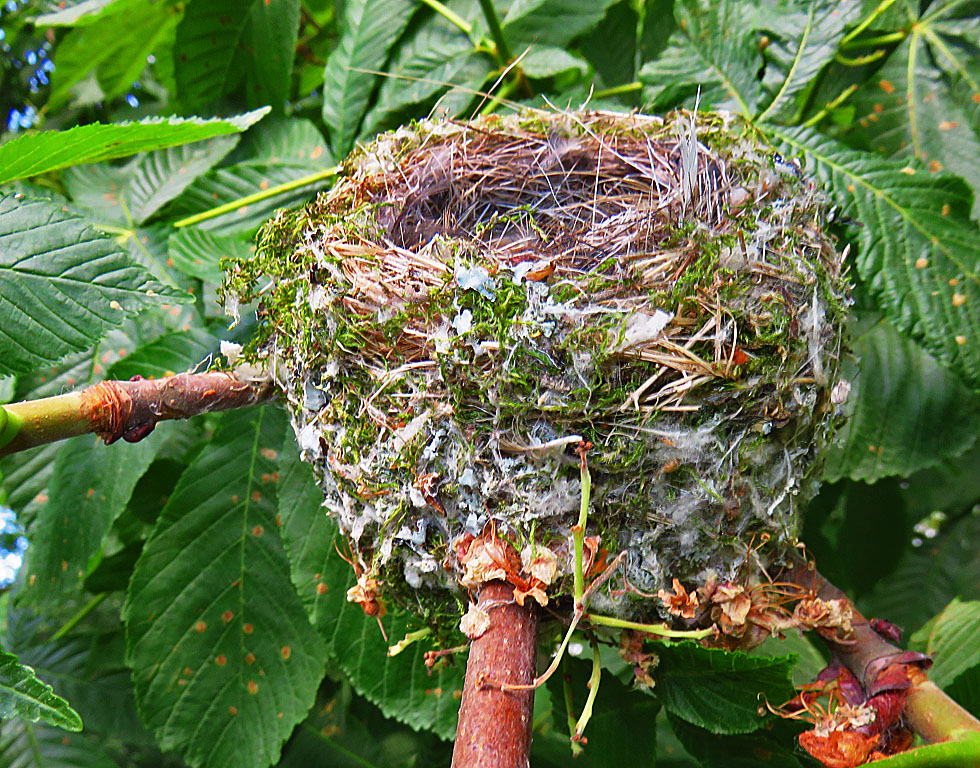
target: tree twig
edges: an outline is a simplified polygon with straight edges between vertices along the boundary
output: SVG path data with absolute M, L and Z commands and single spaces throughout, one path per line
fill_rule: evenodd
M 486 583 L 480 591 L 478 606 L 489 614 L 490 626 L 483 634 L 471 642 L 451 768 L 528 768 L 534 691 L 530 687 L 519 690 L 503 690 L 498 683 L 529 686 L 535 676 L 538 623 L 533 601 L 528 600 L 523 608 L 514 601 L 514 586 L 499 580 Z
M 873 630 L 870 623 L 853 605 L 845 593 L 826 580 L 808 563 L 800 563 L 787 572 L 788 579 L 800 585 L 812 586 L 818 597 L 824 600 L 846 599 L 852 606 L 852 632 L 844 642 L 837 642 L 833 637 L 823 637 L 835 658 L 850 670 L 868 690 L 874 685 L 879 672 L 890 663 L 899 662 L 904 652 Z M 909 662 L 908 674 L 911 685 L 902 714 L 910 727 L 927 742 L 932 743 L 946 741 L 971 732 L 980 732 L 980 721 L 946 694 L 928 678 L 924 670 Z
M 229 373 L 212 372 L 196 374 L 184 374 L 153 380 L 136 377 L 130 381 L 105 381 L 78 391 L 53 397 L 0 406 L 0 457 L 48 443 L 83 434 L 96 433 L 109 445 L 120 438 L 133 443 L 149 434 L 158 422 L 165 420 L 184 419 L 205 413 L 254 405 L 272 399 L 276 390 L 270 381 L 246 382 Z

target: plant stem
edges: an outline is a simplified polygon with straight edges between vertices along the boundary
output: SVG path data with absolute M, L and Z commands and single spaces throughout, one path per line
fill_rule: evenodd
M 66 438 L 89 433 L 98 434 L 108 445 L 120 438 L 134 443 L 149 434 L 159 421 L 188 418 L 205 413 L 254 405 L 271 399 L 276 391 L 270 382 L 245 382 L 228 373 L 213 372 L 198 374 L 181 374 L 156 380 L 107 381 L 64 395 L 0 406 L 0 457 Z
M 584 619 L 592 624 L 634 630 L 666 638 L 697 640 L 714 635 L 714 630 L 710 628 L 699 630 L 672 630 L 665 624 L 644 624 L 606 616 L 591 614 L 585 614 Z
M 916 733 L 928 742 L 944 741 L 980 731 L 980 721 L 933 684 L 920 668 L 907 664 L 911 685 L 902 715 Z M 868 620 L 852 605 L 852 632 L 845 642 L 840 643 L 828 638 L 823 638 L 835 657 L 855 675 L 867 689 L 875 681 L 875 677 L 889 657 L 897 657 L 903 652 L 873 630 Z M 850 600 L 844 593 L 825 579 L 808 564 L 800 563 L 788 571 L 786 580 L 811 587 L 822 600 Z
M 450 22 L 459 28 L 463 32 L 469 36 L 473 26 L 438 0 L 421 0 L 419 1 L 431 8 Z
M 635 81 L 596 91 L 592 94 L 593 98 L 600 99 L 607 98 L 613 96 L 627 93 L 631 93 L 642 90 L 643 86 L 642 82 Z
M 479 0 L 481 8 L 489 29 L 491 36 L 495 43 L 498 61 L 503 66 L 507 66 L 514 57 L 504 35 L 496 10 L 493 5 L 492 0 Z
M 531 600 L 523 607 L 514 602 L 514 586 L 499 580 L 486 583 L 479 593 L 478 605 L 486 610 L 490 617 L 489 629 L 471 642 L 451 768 L 528 768 L 533 705 L 533 689 L 503 690 L 498 683 L 527 686 L 534 680 L 537 644 L 538 622 Z
M 302 187 L 339 175 L 343 169 L 339 164 L 316 172 L 312 174 L 254 193 L 182 219 L 174 223 L 174 227 L 179 228 L 189 226 L 235 211 L 240 208 L 272 197 L 278 194 Z
M 94 596 L 73 616 L 61 627 L 52 635 L 51 639 L 56 640 L 62 638 L 109 596 L 109 592 L 103 592 Z

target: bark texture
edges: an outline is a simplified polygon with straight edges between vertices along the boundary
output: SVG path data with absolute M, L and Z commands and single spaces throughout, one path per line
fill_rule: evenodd
M 528 768 L 533 706 L 533 690 L 504 691 L 499 688 L 501 684 L 529 685 L 535 678 L 538 621 L 531 599 L 522 607 L 514 601 L 514 586 L 502 581 L 492 581 L 483 586 L 478 599 L 478 606 L 490 616 L 490 626 L 481 636 L 473 640 L 470 648 L 452 764 L 453 768 Z
M 108 445 L 121 438 L 133 443 L 149 434 L 159 421 L 188 418 L 204 413 L 254 405 L 272 398 L 276 392 L 270 382 L 245 382 L 228 373 L 214 372 L 197 374 L 184 374 L 153 380 L 136 377 L 130 381 L 104 381 L 73 393 L 1 406 L 7 427 L 7 440 L 0 440 L 0 456 L 82 434 L 97 433 Z

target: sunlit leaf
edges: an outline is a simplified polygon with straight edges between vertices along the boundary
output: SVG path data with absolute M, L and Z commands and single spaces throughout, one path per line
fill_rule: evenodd
M 265 115 L 268 109 L 260 109 L 231 118 L 206 120 L 199 118 L 149 118 L 136 123 L 94 124 L 79 126 L 63 131 L 47 131 L 22 135 L 0 145 L 0 184 L 77 164 L 99 162 L 146 151 L 150 151 L 243 131 Z
M 27 372 L 43 364 L 55 362 L 71 352 L 86 348 L 141 309 L 159 304 L 162 298 L 175 302 L 187 301 L 186 296 L 157 282 L 147 271 L 126 257 L 112 241 L 98 234 L 83 220 L 65 211 L 63 207 L 45 201 L 20 199 L 16 196 L 0 196 L 0 296 L 4 304 L 4 321 L 0 330 L 0 372 Z
M 799 109 L 798 97 L 813 87 L 815 76 L 833 59 L 846 28 L 858 19 L 862 4 L 859 0 L 808 0 L 806 1 L 781 4 L 771 9 L 758 26 L 768 32 L 770 40 L 765 49 L 765 56 L 770 61 L 764 83 L 773 95 L 759 119 L 789 120 Z
M 945 169 L 965 178 L 975 193 L 980 191 L 980 125 L 974 114 L 980 97 L 980 44 L 977 37 L 975 6 L 945 0 L 927 5 L 921 16 L 917 14 L 918 6 L 912 3 L 902 4 L 909 17 L 906 21 L 907 37 L 888 57 L 881 69 L 853 97 L 857 120 L 854 131 L 871 149 L 890 157 L 918 158 L 933 172 Z M 979 204 L 974 201 L 973 214 L 980 212 Z
M 606 11 L 617 0 L 515 0 L 509 7 L 502 23 L 504 34 L 510 45 L 516 49 L 534 43 L 549 46 L 564 47 L 579 36 L 595 27 L 605 15 Z
M 402 32 L 419 4 L 409 0 L 349 0 L 344 5 L 343 31 L 337 46 L 332 52 L 327 62 L 324 77 L 323 119 L 332 137 L 333 150 L 339 155 L 347 154 L 356 137 L 361 120 L 366 111 L 371 93 L 378 81 L 377 71 L 383 70 L 389 49 Z
M 805 155 L 807 170 L 829 189 L 846 214 L 860 224 L 855 234 L 861 239 L 857 265 L 861 277 L 895 326 L 921 340 L 928 351 L 961 374 L 972 387 L 980 387 L 980 232 L 965 219 L 973 199 L 963 181 L 948 175 L 931 175 L 916 164 L 908 166 L 845 147 L 806 129 L 770 126 L 764 127 L 789 153 Z
M 50 686 L 38 679 L 33 669 L 20 663 L 15 655 L 0 650 L 0 717 L 6 718 L 17 717 L 33 722 L 42 721 L 70 731 L 80 731 L 82 727 L 81 719 L 65 700 L 55 694 Z
M 677 0 L 675 11 L 679 27 L 670 38 L 668 47 L 658 58 L 644 65 L 638 76 L 644 86 L 644 98 L 657 110 L 681 105 L 692 106 L 700 90 L 700 107 L 729 109 L 747 116 L 753 115 L 763 96 L 761 85 L 755 80 L 760 59 L 752 39 L 754 33 L 749 23 L 751 10 L 747 5 L 730 0 L 708 3 L 701 0 Z
M 980 663 L 980 601 L 961 601 L 955 598 L 939 615 L 911 638 L 911 646 L 934 655 L 934 662 L 929 672 L 930 679 L 942 688 L 951 683 L 957 676 Z

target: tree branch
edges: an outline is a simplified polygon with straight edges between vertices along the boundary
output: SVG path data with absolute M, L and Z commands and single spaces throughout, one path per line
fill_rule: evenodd
M 911 686 L 902 713 L 909 726 L 927 742 L 932 743 L 954 739 L 968 732 L 980 732 L 980 721 L 929 680 L 924 670 L 913 661 L 907 661 L 908 654 L 890 643 L 872 628 L 868 619 L 861 614 L 842 591 L 825 579 L 809 563 L 801 563 L 787 572 L 787 579 L 803 586 L 811 586 L 820 598 L 826 600 L 845 599 L 853 606 L 852 633 L 845 642 L 837 642 L 833 638 L 823 637 L 835 658 L 852 672 L 867 690 L 873 689 L 880 672 L 891 664 L 905 663 Z
M 534 690 L 502 690 L 500 684 L 530 685 L 535 678 L 538 620 L 531 599 L 522 607 L 514 601 L 514 586 L 502 581 L 490 581 L 482 587 L 477 605 L 490 616 L 490 626 L 482 635 L 473 640 L 470 649 L 451 768 L 528 768 Z
M 136 377 L 130 381 L 105 381 L 78 391 L 53 397 L 0 406 L 0 457 L 47 443 L 87 433 L 97 433 L 108 445 L 121 438 L 133 443 L 149 434 L 159 421 L 189 418 L 207 412 L 245 407 L 267 401 L 275 395 L 275 387 L 267 381 L 253 383 L 240 380 L 230 373 L 213 372 L 197 374 L 184 374 L 153 380 Z

